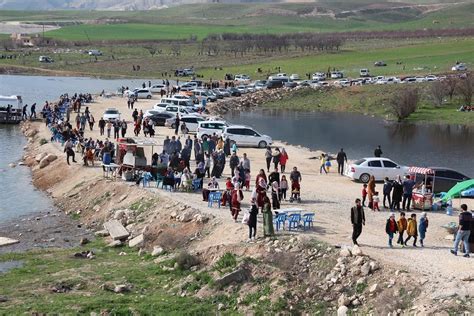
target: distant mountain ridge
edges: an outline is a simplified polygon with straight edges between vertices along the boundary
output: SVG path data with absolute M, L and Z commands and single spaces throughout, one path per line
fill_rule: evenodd
M 135 10 L 141 10 L 158 9 L 164 6 L 174 5 L 188 3 L 204 3 L 208 1 L 204 0 L 123 0 L 0 0 L 0 9 L 7 10 L 62 10 L 71 9 L 94 10 L 118 10 L 122 11 Z

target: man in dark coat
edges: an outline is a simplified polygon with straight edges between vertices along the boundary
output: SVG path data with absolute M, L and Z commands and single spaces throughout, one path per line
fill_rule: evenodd
M 351 222 L 353 227 L 353 231 L 352 238 L 354 245 L 358 245 L 357 240 L 357 238 L 361 235 L 362 231 L 362 226 L 365 225 L 365 215 L 362 204 L 360 199 L 356 199 L 355 201 L 356 205 L 355 206 L 351 208 Z
M 381 147 L 379 144 L 378 146 L 374 151 L 374 156 L 377 157 L 381 157 L 383 153 L 381 149 Z
M 342 147 L 339 153 L 338 151 L 338 153 L 336 158 L 338 165 L 338 173 L 341 175 L 343 175 L 344 171 L 344 165 L 346 161 L 347 163 L 347 156 Z

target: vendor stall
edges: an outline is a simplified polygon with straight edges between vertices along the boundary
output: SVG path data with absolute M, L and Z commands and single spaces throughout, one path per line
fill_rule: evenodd
M 429 168 L 411 167 L 408 172 L 410 176 L 416 183 L 415 187 L 412 193 L 412 204 L 413 208 L 417 209 L 426 210 L 430 210 L 433 205 L 433 191 L 435 183 L 434 182 L 434 171 Z

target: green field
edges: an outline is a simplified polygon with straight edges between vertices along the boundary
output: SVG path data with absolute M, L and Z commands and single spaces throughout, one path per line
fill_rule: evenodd
M 349 10 L 369 8 L 373 1 L 324 2 L 314 3 L 286 4 L 218 4 L 186 5 L 160 10 L 121 12 L 95 11 L 21 11 L 0 11 L 0 21 L 24 21 L 65 25 L 77 23 L 80 25 L 66 26 L 59 30 L 47 32 L 48 36 L 64 40 L 98 41 L 103 40 L 134 40 L 181 39 L 196 35 L 201 39 L 210 34 L 227 32 L 240 33 L 269 33 L 318 32 L 398 30 L 409 30 L 429 28 L 465 28 L 474 26 L 472 15 L 474 11 L 474 3 L 453 4 L 430 11 L 422 7 L 385 9 L 381 10 L 357 11 L 346 17 L 334 17 L 334 15 Z M 100 21 L 105 19 L 116 20 L 118 24 L 80 24 L 91 20 Z M 317 7 L 317 13 L 312 12 Z

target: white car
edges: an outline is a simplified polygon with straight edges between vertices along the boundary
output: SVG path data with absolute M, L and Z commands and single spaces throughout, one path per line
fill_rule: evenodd
M 387 158 L 379 157 L 373 157 L 367 158 L 360 159 L 350 164 L 346 167 L 345 174 L 347 176 L 353 180 L 360 181 L 364 183 L 368 182 L 371 176 L 374 176 L 376 181 L 382 181 L 386 176 L 391 180 L 396 179 L 399 175 L 402 177 L 408 173 L 409 167 L 403 166 L 400 165 Z
M 217 136 L 221 136 L 224 130 L 228 125 L 225 121 L 213 120 L 210 120 L 206 121 L 202 121 L 198 123 L 197 132 L 197 137 L 203 139 L 204 137 L 208 138 L 214 134 L 214 132 Z
M 150 99 L 152 98 L 152 94 L 150 90 L 148 89 L 138 89 L 138 88 L 133 90 L 133 93 L 137 98 L 142 99 Z
M 104 111 L 103 118 L 104 120 L 109 121 L 116 121 L 120 120 L 120 113 L 118 109 L 114 108 L 108 108 Z
M 464 63 L 460 63 L 453 66 L 451 70 L 454 71 L 467 71 L 467 68 L 465 64 Z
M 296 80 L 300 80 L 300 76 L 297 74 L 291 74 L 290 77 L 290 79 L 294 81 Z
M 369 77 L 370 75 L 369 69 L 360 69 L 359 74 L 362 77 Z
M 245 94 L 249 92 L 248 88 L 246 86 L 240 85 L 242 86 L 237 86 L 236 89 L 240 91 L 239 92 L 242 94 Z
M 216 88 L 212 90 L 216 91 L 225 97 L 229 97 L 231 96 L 229 91 L 223 88 Z
M 439 78 L 437 76 L 433 75 L 428 75 L 425 77 L 425 81 L 430 82 L 439 80 Z
M 346 79 L 341 79 L 341 80 L 333 82 L 335 83 L 333 84 L 338 85 L 342 87 L 346 87 L 350 86 L 350 80 Z
M 198 128 L 198 124 L 203 121 L 205 121 L 205 119 L 199 116 L 193 115 L 182 115 L 180 118 L 180 123 L 184 122 L 185 123 L 189 133 L 196 133 Z M 174 116 L 173 118 L 167 119 L 165 122 L 165 127 L 173 128 L 174 129 L 176 124 L 175 123 L 176 119 Z
M 291 80 L 290 79 L 287 75 L 286 73 L 277 73 L 279 74 L 272 75 L 268 77 L 268 80 L 283 80 L 283 79 L 287 81 Z
M 255 147 L 264 148 L 272 144 L 272 140 L 269 136 L 261 134 L 250 127 L 242 125 L 233 125 L 225 128 L 222 135 L 224 139 L 229 139 L 235 142 L 239 146 L 246 147 Z
M 331 72 L 331 78 L 334 79 L 339 79 L 344 77 L 342 76 L 344 76 L 342 72 L 338 71 L 333 71 L 335 72 Z
M 149 89 L 152 93 L 159 93 L 163 90 L 167 91 L 166 90 L 166 85 L 160 84 L 154 84 L 156 85 L 152 85 Z
M 243 82 L 251 80 L 249 79 L 251 78 L 247 75 L 241 74 L 237 74 L 239 75 L 235 75 L 234 78 L 235 81 Z
M 313 74 L 312 77 L 313 80 L 324 81 L 326 78 L 326 74 L 322 72 L 317 72 Z
M 193 113 L 184 107 L 179 106 L 175 105 L 168 105 L 163 112 L 170 113 L 176 115 L 178 112 L 182 115 L 187 115 Z

